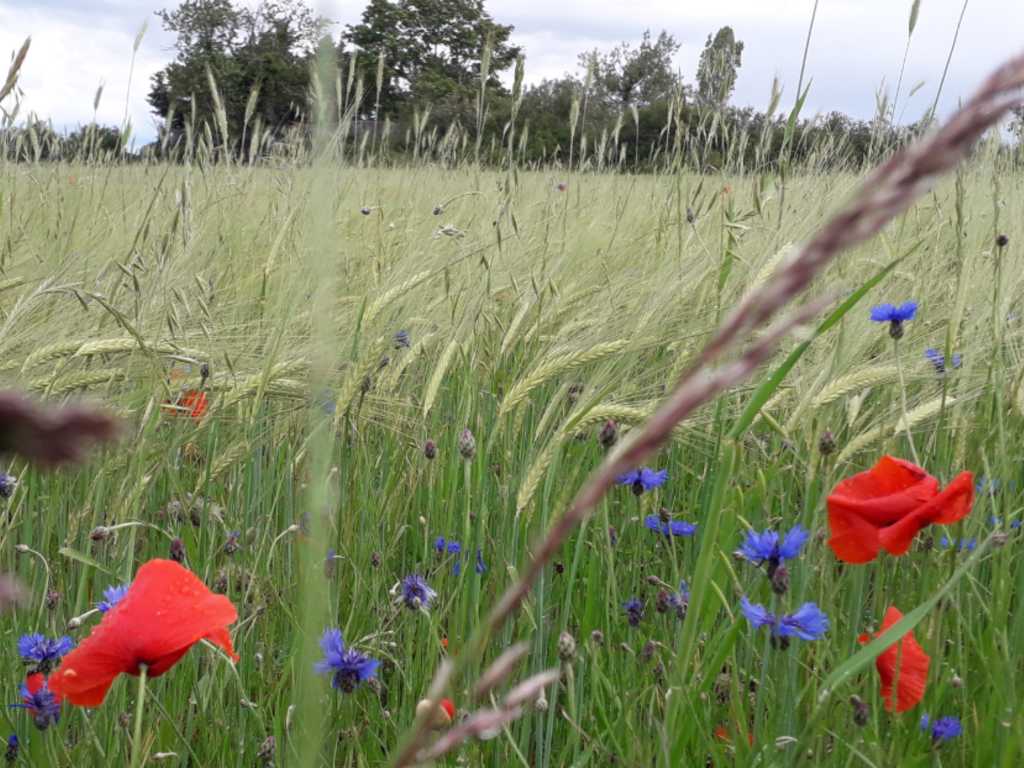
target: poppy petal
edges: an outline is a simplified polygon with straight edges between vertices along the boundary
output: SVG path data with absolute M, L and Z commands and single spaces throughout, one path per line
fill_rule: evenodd
M 146 665 L 148 676 L 158 677 L 175 665 L 195 643 L 206 638 L 225 650 L 233 659 L 237 659 L 226 627 L 237 619 L 237 610 L 226 597 L 212 593 L 195 574 L 172 560 L 152 560 L 140 567 L 128 591 L 122 600 L 104 615 L 88 637 L 63 659 L 62 664 L 51 677 L 51 687 L 79 706 L 99 706 L 115 678 L 122 673 L 139 675 L 141 665 Z
M 923 698 L 930 666 L 930 658 L 917 642 L 911 631 L 880 654 L 876 660 L 876 665 L 881 681 L 881 693 L 887 711 L 903 712 L 913 708 Z M 902 618 L 903 614 L 894 606 L 889 608 L 883 621 L 881 631 L 876 637 L 882 635 Z M 893 691 L 894 685 L 896 689 L 894 696 Z
M 842 508 L 834 508 L 830 505 L 828 514 L 831 534 L 828 544 L 838 559 L 845 562 L 858 564 L 869 562 L 877 556 L 880 548 L 879 529 L 857 514 Z
M 939 509 L 939 513 L 933 520 L 934 524 L 948 525 L 956 522 L 965 517 L 972 509 L 975 489 L 974 478 L 972 472 L 962 472 L 927 506 Z
M 915 464 L 884 455 L 871 469 L 841 481 L 827 498 L 828 508 L 848 512 L 880 525 L 895 522 L 938 495 L 939 482 Z

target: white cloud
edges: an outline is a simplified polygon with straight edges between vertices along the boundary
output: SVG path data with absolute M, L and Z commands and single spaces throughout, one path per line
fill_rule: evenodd
M 597 2 L 593 0 L 488 0 L 487 7 L 499 22 L 515 24 L 514 40 L 527 51 L 527 80 L 536 81 L 574 70 L 579 51 L 637 39 L 644 29 L 666 29 L 684 45 L 677 62 L 685 78 L 692 81 L 703 40 L 720 26 L 730 24 L 745 44 L 743 63 L 734 98 L 735 103 L 765 106 L 774 75 L 785 85 L 784 106 L 793 102 L 813 0 L 717 0 L 713 3 L 648 0 Z M 94 0 L 5 0 L 0 7 L 0 56 L 17 49 L 29 33 L 34 39 L 20 84 L 26 95 L 25 106 L 67 128 L 91 120 L 94 91 L 102 81 L 106 85 L 98 116 L 103 123 L 120 124 L 123 116 L 134 35 L 145 20 L 151 24 L 135 62 L 129 112 L 139 138 L 153 137 L 153 118 L 145 101 L 150 76 L 171 59 L 170 39 L 152 13 L 174 1 Z M 807 64 L 807 76 L 813 81 L 808 105 L 822 111 L 837 109 L 863 118 L 872 115 L 876 90 L 884 83 L 894 91 L 906 42 L 910 0 L 831 0 L 820 4 Z M 1024 28 L 1024 3 L 1001 0 L 973 0 L 968 8 L 941 101 L 943 113 L 965 97 L 989 70 L 1018 50 L 1020 37 L 1011 31 Z M 934 98 L 960 11 L 960 2 L 923 2 L 904 77 L 903 96 L 920 81 L 925 85 L 902 107 L 909 120 L 923 114 Z M 358 21 L 364 0 L 320 0 L 317 10 L 341 25 Z

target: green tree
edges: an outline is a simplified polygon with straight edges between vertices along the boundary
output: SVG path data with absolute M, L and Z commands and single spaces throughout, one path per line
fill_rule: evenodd
M 166 30 L 176 33 L 176 59 L 153 76 L 148 100 L 155 113 L 167 121 L 164 128 L 174 136 L 200 128 L 194 122 L 208 120 L 217 129 L 216 104 L 209 79 L 212 74 L 223 105 L 227 134 L 219 139 L 233 150 L 243 149 L 242 142 L 247 117 L 278 133 L 299 119 L 307 100 L 310 56 L 326 23 L 301 0 L 265 0 L 251 10 L 227 0 L 187 0 L 175 9 L 157 12 Z
M 673 58 L 680 48 L 680 44 L 666 31 L 662 30 L 656 39 L 652 39 L 651 30 L 645 30 L 639 45 L 636 49 L 629 42 L 623 42 L 608 52 L 603 54 L 596 50 L 581 54 L 579 58 L 581 67 L 585 70 L 590 69 L 593 73 L 594 94 L 605 101 L 609 106 L 624 108 L 631 106 L 642 107 L 648 106 L 661 99 L 668 98 L 674 89 L 681 85 L 681 80 L 673 65 Z
M 699 100 L 702 105 L 720 109 L 726 105 L 734 89 L 738 72 L 742 62 L 743 42 L 736 40 L 732 27 L 726 26 L 719 29 L 713 38 L 709 35 L 699 61 L 697 75 Z
M 503 92 L 499 74 L 513 64 L 520 50 L 508 42 L 513 26 L 497 24 L 486 10 L 482 0 L 370 0 L 359 24 L 347 26 L 340 39 L 339 53 L 344 59 L 356 55 L 357 70 L 370 97 L 365 100 L 363 114 L 372 115 L 378 103 L 376 96 L 378 67 L 383 55 L 378 109 L 382 115 L 396 115 L 406 104 L 431 105 L 435 110 L 447 104 L 452 118 L 471 106 L 479 85 L 482 53 L 486 44 L 492 46 L 488 85 L 495 92 Z

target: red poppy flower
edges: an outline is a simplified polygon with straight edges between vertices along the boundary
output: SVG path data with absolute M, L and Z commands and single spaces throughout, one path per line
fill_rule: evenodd
M 828 543 L 839 560 L 851 563 L 863 563 L 873 560 L 881 548 L 893 555 L 902 555 L 907 551 L 915 535 L 924 527 L 934 524 L 948 525 L 965 517 L 971 510 L 974 492 L 973 475 L 969 472 L 962 472 L 940 493 L 938 481 L 923 469 L 911 463 L 885 455 L 873 468 L 842 481 L 834 489 L 827 499 L 831 538 Z
M 442 729 L 448 726 L 453 722 L 456 710 L 454 704 L 451 699 L 445 698 L 436 704 L 427 699 L 419 701 L 416 708 L 416 713 L 417 717 L 422 717 L 429 718 L 430 727 L 436 730 Z
M 198 577 L 174 561 L 154 559 L 140 567 L 126 595 L 111 609 L 107 611 L 88 637 L 66 656 L 49 681 L 51 689 L 75 705 L 93 707 L 100 705 L 114 679 L 121 673 L 139 675 L 141 666 L 146 665 L 148 677 L 158 677 L 175 665 L 195 643 L 205 639 L 218 646 L 237 661 L 227 627 L 237 619 L 237 611 L 228 598 L 212 593 Z
M 713 734 L 719 740 L 731 744 L 733 740 L 729 731 L 724 724 L 719 724 L 714 729 Z M 748 730 L 747 734 L 748 738 L 748 743 L 752 748 L 754 744 L 753 730 Z
M 171 414 L 178 415 L 186 415 L 191 416 L 197 422 L 201 420 L 207 409 L 208 401 L 206 393 L 200 390 L 187 390 L 181 394 L 175 403 L 164 402 L 164 410 Z
M 930 658 L 917 642 L 911 630 L 897 642 L 890 646 L 876 658 L 876 665 L 881 681 L 881 694 L 888 711 L 904 712 L 914 707 L 923 698 L 930 664 Z M 879 637 L 904 617 L 896 607 L 892 606 L 886 612 L 880 632 L 876 633 L 874 637 Z M 862 645 L 869 642 L 871 638 L 866 633 L 857 638 Z M 896 688 L 895 695 L 893 691 L 894 683 Z
M 447 698 L 443 698 L 440 703 L 441 706 L 449 717 L 449 720 L 453 720 L 456 712 L 454 704 L 452 700 Z

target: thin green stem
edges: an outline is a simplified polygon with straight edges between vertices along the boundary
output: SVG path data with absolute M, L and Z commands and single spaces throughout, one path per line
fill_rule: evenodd
M 905 381 L 899 351 L 899 344 L 897 340 L 894 340 L 894 352 L 900 388 L 901 402 L 901 421 L 904 426 L 911 453 L 915 464 L 920 466 L 921 462 L 915 446 L 908 417 L 908 412 Z
M 142 743 L 142 731 L 147 675 L 147 665 L 140 665 L 139 681 L 134 722 L 131 768 L 140 768 L 144 763 L 144 751 Z

